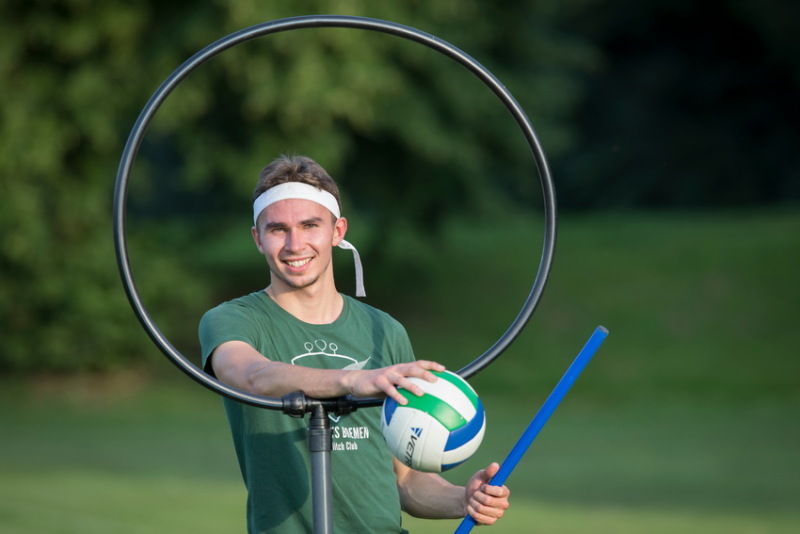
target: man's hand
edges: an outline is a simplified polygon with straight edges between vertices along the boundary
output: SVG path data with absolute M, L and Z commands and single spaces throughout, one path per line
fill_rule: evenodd
M 424 360 L 419 360 L 414 362 L 399 364 L 377 369 L 352 371 L 345 379 L 347 387 L 352 395 L 356 397 L 363 397 L 386 396 L 390 397 L 402 405 L 408 404 L 405 398 L 396 388 L 404 388 L 414 395 L 421 396 L 424 392 L 420 387 L 412 382 L 409 378 L 418 378 L 434 383 L 438 378 L 430 371 L 445 371 L 445 366 L 436 362 Z
M 498 471 L 500 467 L 498 463 L 492 463 L 487 468 L 477 472 L 467 484 L 465 493 L 466 499 L 467 512 L 478 524 L 491 525 L 504 515 L 505 510 L 509 507 L 508 497 L 511 491 L 505 486 L 492 486 L 487 484 Z

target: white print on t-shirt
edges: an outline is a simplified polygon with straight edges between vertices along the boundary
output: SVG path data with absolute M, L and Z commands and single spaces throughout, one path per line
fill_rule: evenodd
M 336 343 L 330 343 L 322 339 L 317 339 L 313 341 L 308 341 L 304 343 L 304 348 L 306 352 L 293 357 L 289 362 L 294 365 L 304 365 L 308 367 L 337 368 L 344 370 L 358 370 L 363 368 L 369 361 L 370 357 L 360 361 L 353 357 L 339 354 L 337 352 L 339 348 Z M 357 450 L 357 445 L 353 442 L 347 446 L 341 443 L 334 443 L 334 450 Z M 335 423 L 340 422 L 341 416 L 329 414 L 329 419 Z M 325 365 L 314 365 L 314 360 L 320 361 L 325 360 Z M 336 359 L 335 365 L 330 361 Z M 334 433 L 334 438 L 339 437 Z M 335 432 L 339 428 L 334 428 Z M 302 362 L 305 358 L 306 362 Z
M 340 369 L 347 370 L 355 370 L 362 369 L 370 359 L 369 357 L 362 361 L 358 361 L 355 357 L 337 354 L 338 346 L 336 343 L 329 343 L 322 339 L 318 339 L 312 342 L 305 342 L 304 345 L 306 352 L 293 357 L 290 362 L 294 365 L 303 365 L 303 363 L 297 363 L 301 360 L 307 358 L 326 358 L 336 358 L 341 359 L 341 363 L 344 364 Z
M 332 446 L 332 450 L 337 451 L 341 451 L 358 450 L 358 440 L 369 439 L 370 435 L 369 428 L 365 426 L 334 426 L 332 429 L 332 435 L 333 441 Z M 341 439 L 345 439 L 349 441 L 336 441 Z

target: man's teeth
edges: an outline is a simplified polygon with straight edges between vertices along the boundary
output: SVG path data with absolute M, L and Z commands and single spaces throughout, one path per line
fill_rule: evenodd
M 293 261 L 287 261 L 288 264 L 293 267 L 300 267 L 306 264 L 310 261 L 310 258 L 306 259 Z

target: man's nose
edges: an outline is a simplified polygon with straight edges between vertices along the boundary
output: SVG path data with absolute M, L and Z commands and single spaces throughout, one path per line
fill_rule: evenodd
M 301 233 L 295 230 L 290 230 L 286 232 L 285 249 L 290 252 L 294 252 L 302 250 L 303 245 L 301 235 Z

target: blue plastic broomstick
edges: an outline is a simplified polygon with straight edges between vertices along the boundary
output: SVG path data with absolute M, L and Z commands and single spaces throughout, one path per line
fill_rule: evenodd
M 498 471 L 488 484 L 496 486 L 502 486 L 519 462 L 568 391 L 608 335 L 608 330 L 599 325 L 563 376 L 501 465 Z M 459 525 L 454 534 L 468 534 L 476 524 L 475 520 L 468 514 Z

